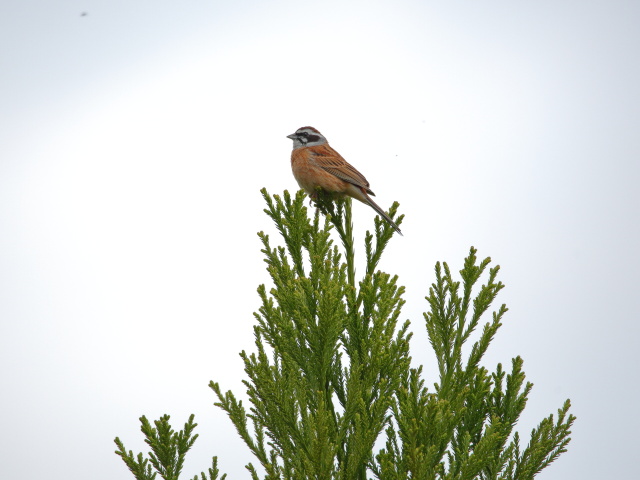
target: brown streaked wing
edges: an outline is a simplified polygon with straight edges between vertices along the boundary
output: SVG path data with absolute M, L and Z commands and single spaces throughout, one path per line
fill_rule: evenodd
M 313 154 L 311 161 L 321 168 L 339 178 L 352 184 L 366 189 L 369 193 L 373 194 L 369 188 L 369 183 L 363 175 L 356 169 L 342 158 L 340 154 L 326 145 L 322 145 L 309 148 Z

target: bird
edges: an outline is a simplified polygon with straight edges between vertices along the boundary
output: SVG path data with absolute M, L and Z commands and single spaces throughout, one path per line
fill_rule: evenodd
M 314 127 L 307 126 L 299 128 L 295 133 L 286 136 L 293 141 L 293 149 L 291 157 L 291 163 L 293 174 L 298 184 L 314 201 L 318 197 L 318 188 L 330 194 L 352 197 L 370 206 L 402 236 L 401 230 L 385 212 L 382 208 L 373 201 L 370 196 L 375 196 L 366 178 L 343 158 L 339 153 L 330 146 L 326 138 Z

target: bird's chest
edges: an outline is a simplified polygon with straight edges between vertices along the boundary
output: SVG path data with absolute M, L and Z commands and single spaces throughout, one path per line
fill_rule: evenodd
M 297 154 L 294 152 L 291 159 L 292 172 L 299 186 L 309 194 L 312 194 L 319 185 L 318 176 L 319 178 L 318 168 L 312 165 L 304 155 Z

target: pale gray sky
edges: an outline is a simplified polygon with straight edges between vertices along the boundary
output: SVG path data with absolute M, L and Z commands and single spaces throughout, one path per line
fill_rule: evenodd
M 639 298 L 638 291 L 640 116 L 640 3 L 629 1 L 324 1 L 35 1 L 5 2 L 0 8 L 0 412 L 3 479 L 132 479 L 113 449 L 116 434 L 135 452 L 144 448 L 137 418 L 170 414 L 178 427 L 194 412 L 200 437 L 185 468 L 185 479 L 206 468 L 213 453 L 231 478 L 250 478 L 243 465 L 252 459 L 206 385 L 213 379 L 240 394 L 244 377 L 238 351 L 253 349 L 252 314 L 258 307 L 257 284 L 267 281 L 256 231 L 274 231 L 262 210 L 261 186 L 274 193 L 298 188 L 290 172 L 288 135 L 302 125 L 315 125 L 347 160 L 366 175 L 384 209 L 397 199 L 407 218 L 381 266 L 407 286 L 405 316 L 414 322 L 413 356 L 431 374 L 434 368 L 421 321 L 435 261 L 446 260 L 457 270 L 472 244 L 500 265 L 506 288 L 499 299 L 511 309 L 485 363 L 491 368 L 521 354 L 528 380 L 536 384 L 519 428 L 526 437 L 533 426 L 570 397 L 577 418 L 569 451 L 539 477 L 546 479 L 631 479 L 637 476 Z M 373 211 L 355 204 L 357 235 L 372 224 Z

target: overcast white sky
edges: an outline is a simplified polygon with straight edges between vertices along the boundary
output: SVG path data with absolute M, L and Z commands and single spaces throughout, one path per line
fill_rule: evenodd
M 342 155 L 366 175 L 383 208 L 398 200 L 405 215 L 402 238 L 395 238 L 381 266 L 407 286 L 405 316 L 414 322 L 413 356 L 431 375 L 435 369 L 421 321 L 435 261 L 444 260 L 458 270 L 471 244 L 502 266 L 501 280 L 508 285 L 499 298 L 511 309 L 486 361 L 488 368 L 521 354 L 534 389 L 519 428 L 524 434 L 570 397 L 577 418 L 569 451 L 539 477 L 546 479 L 629 479 L 637 477 L 639 297 L 640 48 L 640 3 L 631 1 L 233 1 L 25 1 L 0 4 L 0 407 L 2 478 L 132 479 L 113 449 L 115 435 L 137 452 L 144 448 L 137 418 L 170 414 L 178 427 L 194 412 L 200 435 L 185 469 L 185 479 L 207 468 L 214 453 L 231 478 L 250 478 L 243 466 L 252 459 L 206 385 L 212 379 L 241 395 L 243 373 L 238 351 L 253 350 L 252 314 L 259 306 L 256 287 L 267 280 L 256 231 L 274 231 L 262 211 L 261 186 L 275 193 L 298 188 L 290 172 L 290 133 L 302 125 L 316 126 Z M 355 204 L 357 235 L 372 224 L 373 210 Z

